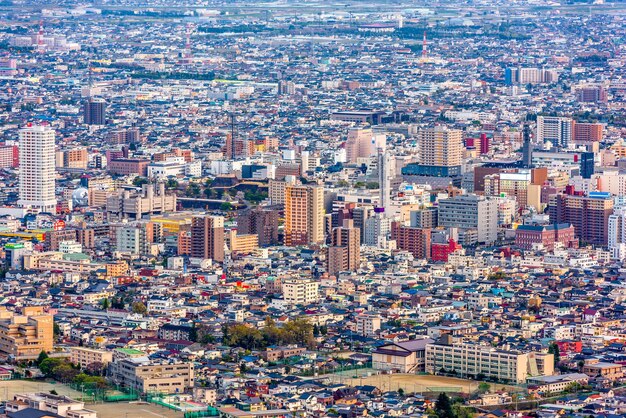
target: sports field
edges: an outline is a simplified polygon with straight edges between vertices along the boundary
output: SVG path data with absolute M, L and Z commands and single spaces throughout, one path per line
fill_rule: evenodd
M 173 411 L 166 408 L 153 404 L 133 402 L 101 403 L 95 404 L 87 402 L 85 406 L 86 409 L 97 410 L 99 418 L 182 418 L 184 413 L 177 411 Z M 22 393 L 31 393 L 42 392 L 49 393 L 53 389 L 57 394 L 68 396 L 74 399 L 81 399 L 81 392 L 72 389 L 65 385 L 58 383 L 40 381 L 20 380 L 11 380 L 9 381 L 0 381 L 0 401 L 11 400 L 15 394 Z
M 361 370 L 357 375 L 354 371 L 349 374 L 346 371 L 341 374 L 325 375 L 324 377 L 329 379 L 334 383 L 344 383 L 352 386 L 359 385 L 368 385 L 375 386 L 383 391 L 395 391 L 402 388 L 406 393 L 447 392 L 472 393 L 478 389 L 479 381 L 439 376 L 407 374 L 381 374 L 368 376 Z M 499 384 L 489 383 L 492 390 L 499 390 L 503 389 L 507 390 L 516 389 L 513 387 Z

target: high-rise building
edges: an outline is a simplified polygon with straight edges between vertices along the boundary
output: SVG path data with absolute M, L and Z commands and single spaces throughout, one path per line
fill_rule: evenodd
M 106 106 L 107 104 L 105 100 L 101 98 L 89 98 L 84 104 L 83 115 L 84 123 L 88 125 L 105 125 L 106 121 Z
M 455 227 L 468 230 L 472 229 L 477 231 L 477 241 L 483 243 L 492 243 L 496 241 L 498 228 L 498 200 L 482 196 L 472 195 L 460 195 L 455 197 L 439 201 L 438 220 L 440 226 L 449 227 Z
M 418 140 L 420 148 L 420 164 L 428 166 L 451 167 L 457 167 L 462 165 L 463 145 L 463 131 L 456 129 L 449 129 L 445 126 L 436 126 L 436 127 L 419 131 L 418 136 Z
M 389 211 L 391 206 L 391 182 L 390 167 L 389 156 L 382 148 L 378 148 L 378 158 L 379 190 L 380 194 L 379 203 L 379 207 Z
M 55 133 L 53 129 L 47 126 L 36 126 L 30 125 L 19 131 L 20 145 L 19 159 L 20 163 L 19 186 L 19 199 L 18 204 L 23 207 L 30 207 L 40 209 L 41 211 L 55 213 L 57 202 L 55 198 Z
M 615 213 L 609 216 L 608 225 L 608 248 L 613 259 L 622 260 L 626 259 L 626 209 L 622 208 L 616 209 Z
M 202 216 L 195 216 L 192 218 L 191 233 L 191 257 L 198 258 L 209 259 L 220 262 L 224 262 L 224 218 L 220 216 L 213 216 L 206 215 Z
M 237 218 L 237 228 L 238 234 L 254 234 L 258 236 L 258 245 L 262 247 L 278 244 L 278 224 L 279 212 L 275 210 L 258 207 L 252 210 L 248 210 L 241 214 Z
M 480 154 L 488 154 L 490 149 L 490 140 L 484 132 L 480 136 Z
M 586 144 L 591 142 L 595 142 L 602 141 L 604 136 L 604 128 L 602 124 L 598 123 L 584 123 L 574 122 L 573 127 L 573 135 L 572 139 L 578 144 Z
M 331 244 L 328 250 L 328 273 L 333 275 L 343 271 L 356 271 L 360 263 L 360 230 L 354 227 L 352 220 L 344 220 L 344 225 L 333 229 L 331 237 Z
M 543 69 L 528 67 L 512 67 L 505 70 L 505 83 L 508 85 L 514 85 L 519 84 L 523 85 L 528 84 L 532 84 L 553 83 L 557 82 L 559 77 L 557 71 L 550 69 Z
M 323 187 L 314 185 L 288 185 L 285 190 L 285 223 L 284 227 L 285 245 L 289 246 L 306 245 L 314 243 L 318 244 L 324 242 L 324 191 Z
M 371 128 L 353 128 L 348 132 L 348 136 L 345 145 L 347 161 L 349 163 L 357 163 L 359 159 L 367 159 L 376 155 L 377 149 L 382 148 L 384 152 L 386 145 L 386 136 L 383 134 L 377 134 L 373 132 Z
M 54 342 L 53 329 L 53 316 L 45 312 L 43 306 L 22 307 L 19 314 L 8 310 L 4 307 L 0 308 L 0 353 L 10 356 L 17 360 L 35 359 L 43 351 L 48 352 L 52 351 Z
M 573 128 L 574 124 L 572 118 L 561 117 L 541 116 L 537 116 L 537 141 L 541 143 L 543 142 L 550 141 L 554 146 L 563 147 L 567 147 L 573 139 Z
M 533 164 L 532 159 L 533 146 L 531 142 L 531 135 L 530 126 L 527 124 L 525 124 L 523 130 L 523 136 L 522 159 L 522 163 L 523 167 L 528 168 L 532 168 Z
M 582 152 L 580 158 L 580 172 L 581 176 L 585 179 L 590 179 L 593 174 L 594 174 L 595 166 L 594 167 L 595 161 L 594 159 L 595 155 L 593 152 Z
M 576 90 L 576 97 L 579 102 L 591 103 L 595 103 L 599 102 L 606 103 L 608 100 L 606 89 L 602 85 L 598 86 L 585 86 L 580 88 Z
M 391 229 L 391 239 L 397 240 L 396 241 L 397 248 L 408 251 L 417 259 L 430 259 L 431 255 L 431 229 L 424 229 L 401 225 L 397 222 L 393 222 Z
M 603 245 L 607 245 L 608 241 L 608 228 L 609 218 L 613 211 L 614 201 L 610 193 L 600 192 L 591 192 L 585 195 L 579 192 L 573 192 L 569 186 L 566 194 L 558 194 L 550 196 L 549 213 L 551 223 L 570 223 L 574 225 L 577 239 L 578 237 L 582 244 Z

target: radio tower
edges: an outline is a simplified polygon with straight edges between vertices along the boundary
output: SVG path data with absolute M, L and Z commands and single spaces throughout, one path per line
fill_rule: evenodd
M 43 20 L 40 20 L 39 25 L 39 29 L 37 37 L 37 50 L 42 53 L 45 48 L 44 47 L 44 31 Z
M 427 57 L 427 41 L 426 32 L 425 30 L 423 36 L 422 55 L 422 59 L 426 59 Z
M 184 57 L 183 63 L 189 64 L 192 63 L 192 58 L 191 43 L 190 39 L 192 26 L 191 27 L 191 23 L 186 24 L 186 39 Z

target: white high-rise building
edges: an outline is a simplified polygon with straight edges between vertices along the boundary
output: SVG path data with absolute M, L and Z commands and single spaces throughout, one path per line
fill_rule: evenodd
M 386 212 L 391 210 L 391 199 L 390 195 L 391 191 L 391 182 L 390 167 L 389 156 L 382 148 L 378 148 L 378 169 L 380 198 L 379 206 L 383 208 Z
M 19 153 L 20 172 L 19 195 L 18 205 L 24 207 L 37 208 L 44 212 L 56 213 L 55 182 L 55 133 L 53 129 L 47 126 L 36 126 L 30 125 L 18 131 L 20 140 Z
M 543 142 L 550 141 L 555 146 L 566 148 L 572 140 L 573 127 L 572 118 L 560 117 L 538 116 L 537 119 L 537 141 L 541 143 Z
M 620 208 L 615 210 L 614 214 L 609 216 L 608 225 L 608 248 L 613 259 L 622 260 L 626 259 L 626 208 Z

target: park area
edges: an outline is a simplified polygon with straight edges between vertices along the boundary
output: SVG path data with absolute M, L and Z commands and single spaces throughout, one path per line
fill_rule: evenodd
M 323 377 L 328 379 L 333 383 L 338 383 L 347 384 L 352 386 L 369 385 L 374 386 L 383 391 L 396 391 L 401 389 L 406 393 L 439 393 L 443 392 L 468 394 L 474 392 L 478 389 L 481 382 L 477 381 L 450 377 L 428 375 L 406 374 L 376 374 L 378 371 L 371 369 L 360 370 L 326 375 Z M 489 383 L 491 390 L 505 390 L 517 392 L 521 389 L 513 386 L 491 383 Z
M 184 414 L 179 411 L 175 411 L 158 405 L 141 402 L 104 402 L 92 403 L 87 400 L 85 408 L 89 409 L 96 410 L 99 418 L 182 418 Z M 12 400 L 15 394 L 22 393 L 31 393 L 42 392 L 49 393 L 54 390 L 57 394 L 70 397 L 74 399 L 81 399 L 82 393 L 63 384 L 46 381 L 16 380 L 10 380 L 6 381 L 0 381 L 0 401 Z

